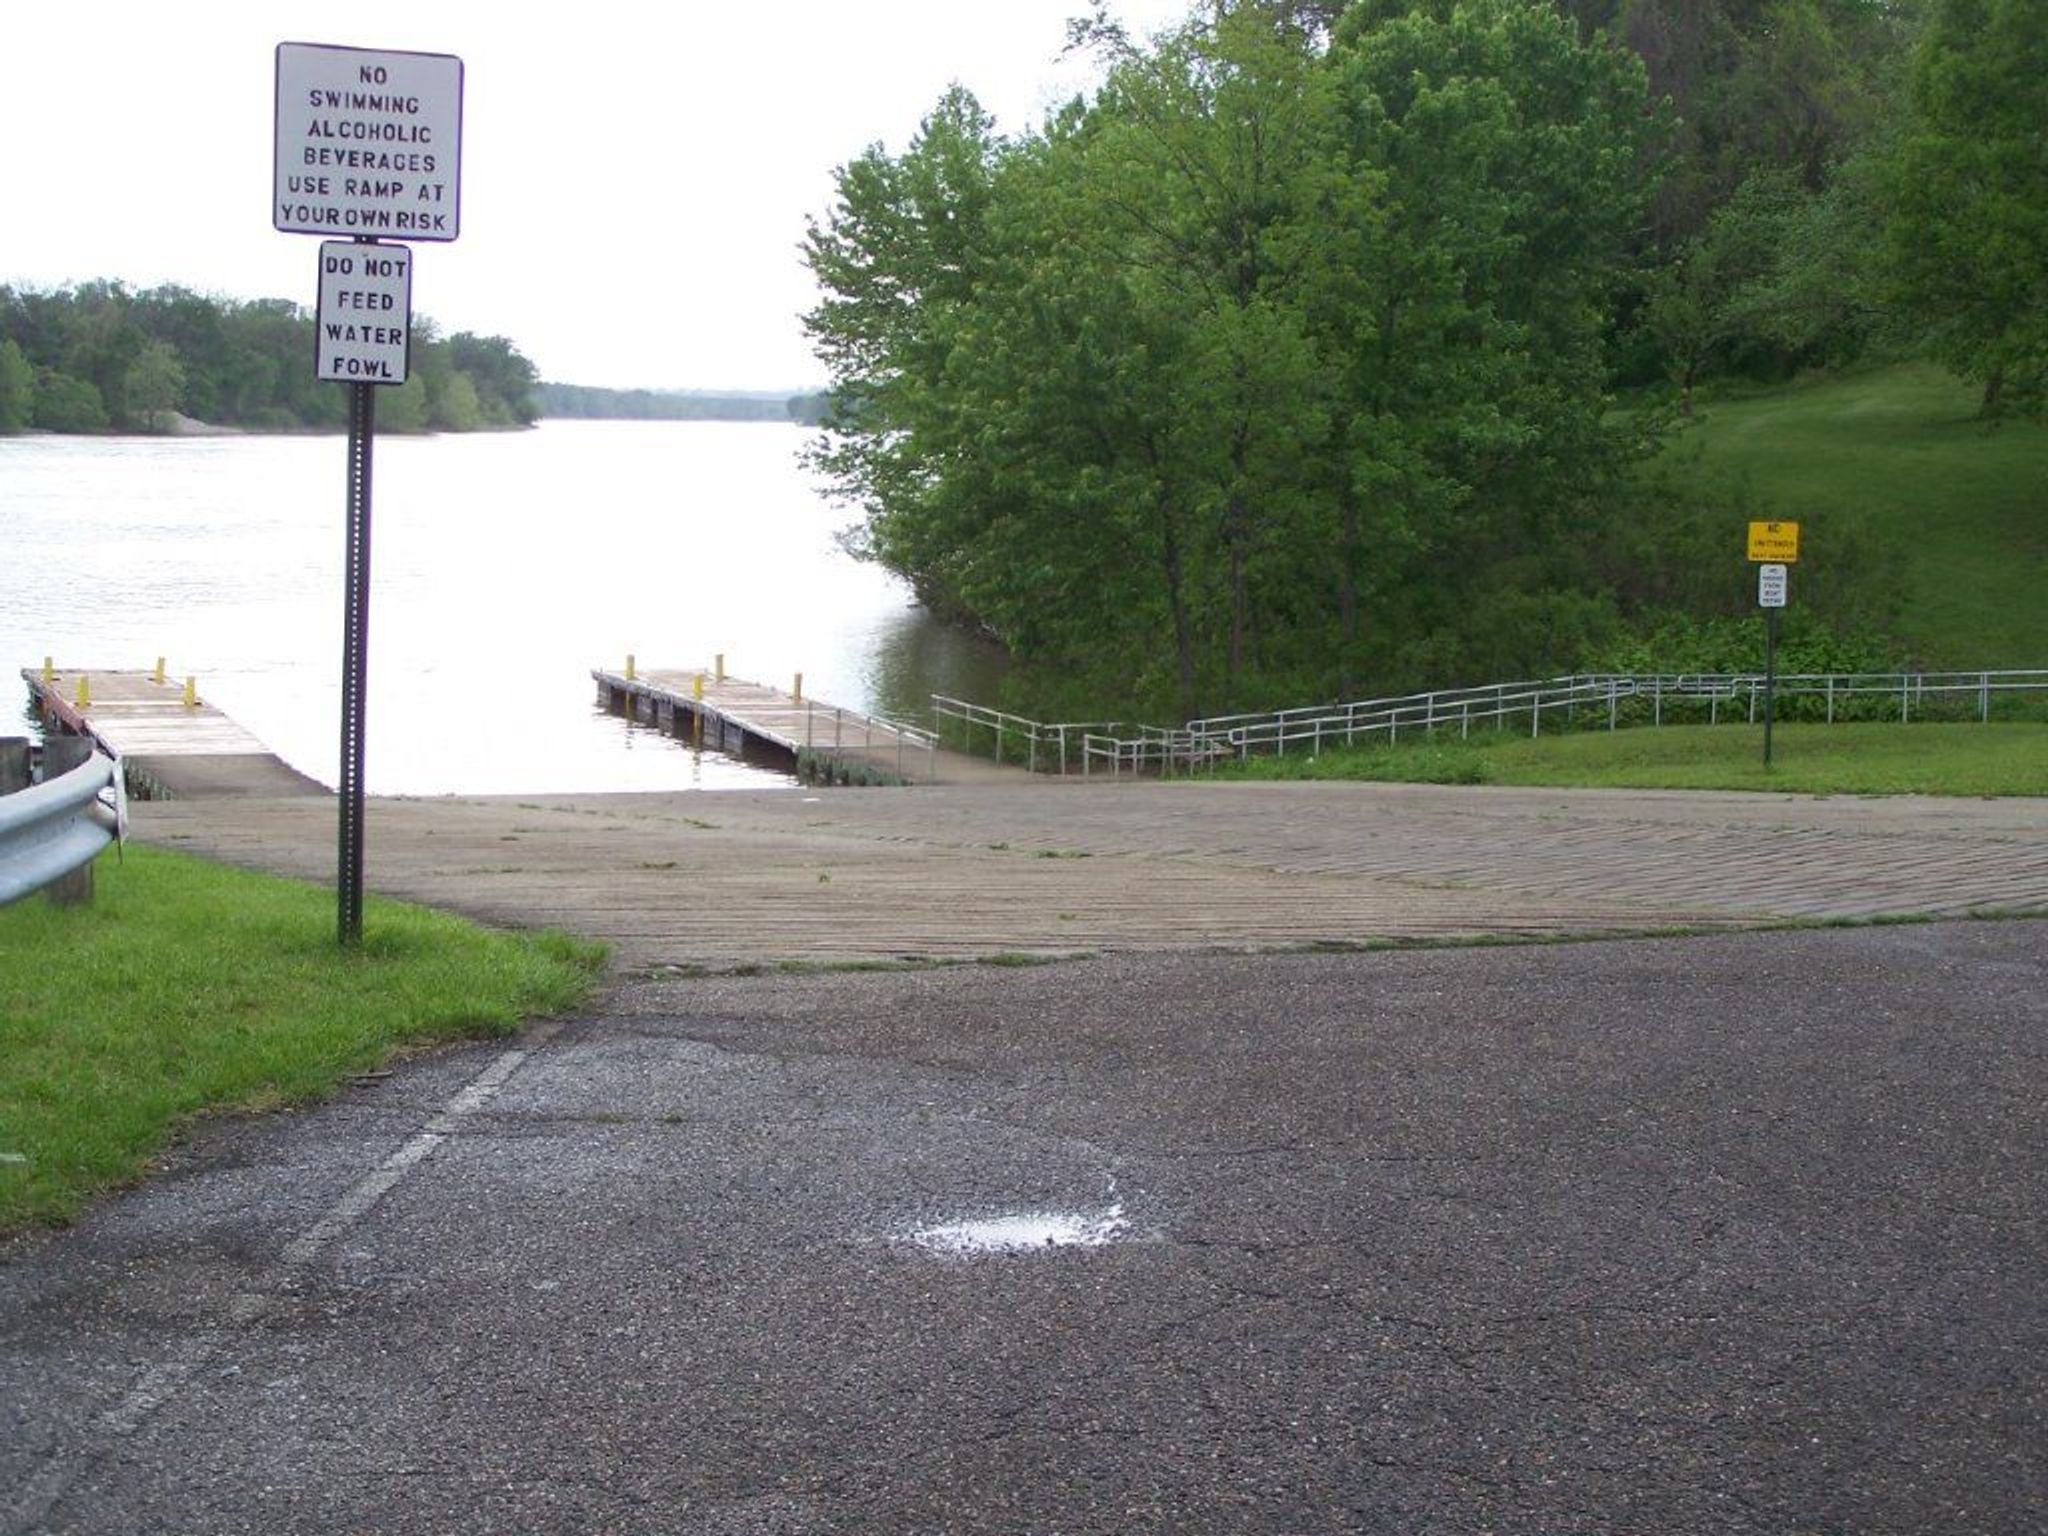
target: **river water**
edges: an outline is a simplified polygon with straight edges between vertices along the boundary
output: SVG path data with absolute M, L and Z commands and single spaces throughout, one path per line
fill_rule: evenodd
M 795 459 L 807 431 L 772 423 L 548 421 L 529 432 L 379 439 L 375 447 L 366 783 L 380 794 L 499 793 L 755 786 L 782 780 L 597 712 L 591 667 L 703 667 L 722 651 L 732 675 L 784 686 L 801 670 L 808 696 L 923 722 L 932 690 L 991 697 L 997 659 L 919 612 L 895 577 L 844 555 L 832 535 L 852 514 L 827 502 Z M 66 668 L 149 668 L 158 657 L 295 767 L 331 785 L 337 776 L 346 448 L 336 437 L 102 438 L 0 437 L 0 686 L 49 655 Z

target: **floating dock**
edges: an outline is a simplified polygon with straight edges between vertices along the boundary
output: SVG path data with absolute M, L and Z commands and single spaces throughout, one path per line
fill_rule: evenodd
M 327 788 L 282 761 L 249 732 L 204 700 L 185 681 L 149 671 L 25 669 L 22 674 L 46 727 L 94 738 L 126 767 L 130 792 L 140 798 L 186 798 L 208 796 L 325 796 Z
M 798 677 L 788 691 L 723 675 L 716 669 L 593 670 L 600 708 L 744 760 L 784 769 L 817 783 L 1018 783 L 1031 778 L 1025 771 L 941 748 L 936 733 L 805 696 Z

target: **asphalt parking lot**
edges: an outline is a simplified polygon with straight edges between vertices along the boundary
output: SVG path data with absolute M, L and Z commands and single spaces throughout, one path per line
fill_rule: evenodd
M 421 1059 L 311 1112 L 203 1127 L 149 1184 L 100 1205 L 77 1229 L 0 1249 L 0 1530 L 51 1532 L 2038 1532 L 2048 1500 L 2048 1092 L 2048 923 L 2015 920 L 1357 955 L 1128 954 L 1048 966 L 627 980 L 595 1011 L 513 1042 Z

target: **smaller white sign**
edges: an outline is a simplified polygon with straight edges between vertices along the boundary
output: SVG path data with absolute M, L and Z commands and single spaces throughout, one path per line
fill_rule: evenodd
M 1786 565 L 1781 563 L 1767 563 L 1758 565 L 1758 605 L 1764 608 L 1782 608 L 1786 606 L 1788 586 Z
M 400 386 L 407 378 L 412 252 L 406 245 L 331 241 L 321 243 L 316 324 L 316 379 Z

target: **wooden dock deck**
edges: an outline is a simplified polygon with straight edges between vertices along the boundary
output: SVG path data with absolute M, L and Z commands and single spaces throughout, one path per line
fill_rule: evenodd
M 926 784 L 1020 783 L 1032 777 L 1024 770 L 953 752 L 939 745 L 935 733 L 754 682 L 718 676 L 715 669 L 660 669 L 624 673 L 594 668 L 600 707 L 729 755 L 772 764 L 827 782 Z
M 184 680 L 167 677 L 160 681 L 149 671 L 61 669 L 46 675 L 39 669 L 22 670 L 37 710 L 48 726 L 92 737 L 127 766 L 131 792 L 156 799 L 219 796 L 309 796 L 329 793 L 319 782 L 286 764 L 244 728 L 202 698 L 186 704 Z

